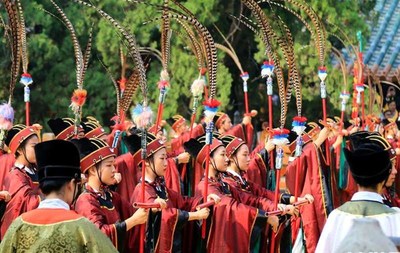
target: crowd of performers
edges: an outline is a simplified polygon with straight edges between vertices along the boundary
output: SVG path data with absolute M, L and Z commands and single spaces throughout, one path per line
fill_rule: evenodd
M 220 112 L 214 117 L 215 130 L 210 148 L 206 149 L 205 123 L 200 123 L 190 131 L 184 118 L 178 114 L 168 120 L 174 135 L 168 142 L 164 126 L 152 127 L 145 133 L 127 121 L 117 148 L 110 148 L 117 131 L 107 134 L 97 120 L 89 116 L 80 124 L 79 134 L 75 134 L 74 120 L 67 118 L 52 119 L 47 122 L 54 134 L 56 140 L 41 140 L 40 125 L 15 124 L 7 133 L 0 158 L 1 209 L 1 252 L 13 252 L 17 249 L 26 249 L 67 248 L 74 252 L 84 252 L 99 249 L 103 252 L 139 252 L 142 245 L 149 252 L 290 252 L 303 247 L 309 252 L 327 252 L 339 244 L 335 240 L 344 237 L 351 221 L 343 212 L 353 213 L 358 211 L 364 216 L 387 213 L 399 220 L 399 213 L 388 207 L 399 206 L 396 172 L 400 150 L 397 146 L 399 133 L 396 122 L 383 123 L 374 117 L 368 117 L 363 126 L 356 120 L 341 130 L 339 118 L 333 117 L 324 122 L 309 122 L 303 134 L 303 152 L 300 157 L 292 159 L 297 137 L 296 133 L 289 133 L 289 144 L 285 146 L 284 173 L 286 188 L 280 190 L 279 204 L 274 206 L 276 181 L 274 169 L 270 167 L 275 148 L 270 136 L 252 146 L 254 134 L 250 116 L 244 116 L 242 123 L 233 126 L 227 114 Z M 372 199 L 376 201 L 374 208 L 362 206 L 364 195 L 356 192 L 364 188 L 375 189 L 378 182 L 380 186 Z M 398 221 L 383 217 L 387 236 L 400 236 L 394 228 Z M 141 160 L 143 134 L 146 139 L 147 158 Z M 367 155 L 357 153 L 357 148 L 363 148 L 371 152 Z M 208 170 L 207 190 L 204 178 L 206 166 Z M 146 224 L 143 239 L 140 224 Z M 140 195 L 144 183 L 145 197 Z M 70 243 L 69 238 L 76 238 L 76 243 Z M 327 220 L 330 213 L 334 221 Z M 300 177 L 296 181 L 296 169 Z M 359 204 L 350 206 L 345 202 Z M 292 195 L 297 190 L 300 196 Z M 207 191 L 207 199 L 202 198 Z M 145 172 L 142 179 L 142 168 Z

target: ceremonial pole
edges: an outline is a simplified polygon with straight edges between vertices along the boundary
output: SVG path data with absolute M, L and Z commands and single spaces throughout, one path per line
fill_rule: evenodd
M 191 119 L 190 124 L 190 130 L 189 135 L 191 139 L 192 137 L 192 133 L 194 122 L 196 118 L 196 114 L 199 100 L 204 91 L 205 82 L 204 81 L 200 74 L 199 78 L 195 80 L 191 86 L 191 91 L 193 98 L 193 103 Z M 181 179 L 183 182 L 186 176 L 187 168 L 187 164 L 186 162 L 183 166 L 181 175 Z
M 209 172 L 210 154 L 210 150 L 213 139 L 213 135 L 212 132 L 214 128 L 213 118 L 218 110 L 220 103 L 218 100 L 211 98 L 206 101 L 203 104 L 205 108 L 204 115 L 205 115 L 205 119 L 204 119 L 207 125 L 206 128 L 206 150 L 205 173 L 204 188 L 203 199 L 204 203 L 207 199 L 208 193 L 208 182 Z M 205 239 L 206 233 L 206 220 L 204 220 L 202 226 L 202 238 Z
M 324 66 L 320 66 L 318 69 L 318 76 L 320 80 L 320 95 L 322 100 L 323 118 L 324 123 L 326 123 L 327 117 L 326 97 L 327 96 L 326 85 L 325 81 L 327 76 L 327 68 Z M 325 146 L 326 160 L 328 166 L 330 163 L 329 144 L 328 142 L 325 142 Z
M 280 179 L 283 160 L 283 146 L 288 144 L 289 143 L 288 138 L 287 140 L 290 131 L 288 129 L 280 128 L 278 129 L 274 129 L 273 132 L 273 142 L 275 146 L 276 144 L 277 149 L 277 153 L 275 166 L 276 174 L 276 182 L 274 200 L 274 210 L 276 210 L 279 202 L 280 184 Z M 275 236 L 276 235 L 272 234 L 271 243 L 271 251 L 269 252 L 274 252 L 275 246 Z
M 268 102 L 269 114 L 269 130 L 272 131 L 273 127 L 273 106 L 272 102 L 273 88 L 273 79 L 272 79 L 274 68 L 274 62 L 269 60 L 270 61 L 264 61 L 264 62 L 261 68 L 261 75 L 263 78 L 267 77 L 266 83 L 267 87 Z M 270 159 L 270 168 L 273 169 L 274 167 L 274 155 L 273 150 L 269 153 Z

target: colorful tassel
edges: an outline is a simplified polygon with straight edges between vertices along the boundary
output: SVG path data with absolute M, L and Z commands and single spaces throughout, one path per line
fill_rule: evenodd
M 283 146 L 289 143 L 288 137 L 290 132 L 288 129 L 287 129 L 281 128 L 283 129 L 276 129 L 272 130 L 273 138 L 272 143 L 273 141 L 273 144 L 279 147 Z
M 21 76 L 20 83 L 24 85 L 25 86 L 27 86 L 33 83 L 33 81 L 31 75 L 28 73 L 23 73 Z
M 145 129 L 151 125 L 152 123 L 153 117 L 153 113 L 150 107 L 140 105 L 139 103 L 132 111 L 131 114 L 133 120 L 137 128 Z
M 292 130 L 297 133 L 298 136 L 302 136 L 301 135 L 304 131 L 306 127 L 305 127 L 307 119 L 306 117 L 296 116 L 293 118 L 292 127 L 293 127 Z
M 86 101 L 87 95 L 87 91 L 84 89 L 75 89 L 71 98 L 71 104 L 70 106 L 75 113 L 77 113 L 79 112 L 79 108 L 83 106 Z
M 323 66 L 322 66 L 318 68 L 318 76 L 323 83 L 326 79 L 327 75 L 327 68 Z
M 348 101 L 350 98 L 350 93 L 346 91 L 344 91 L 340 94 L 341 102 L 341 111 L 345 111 L 346 109 L 346 105 Z
M 123 77 L 124 78 L 122 78 L 118 81 L 117 81 L 119 85 L 119 87 L 121 91 L 121 92 L 125 92 L 124 91 L 126 87 L 126 85 L 127 79 Z
M 204 121 L 207 123 L 208 123 L 212 122 L 215 115 L 218 110 L 218 106 L 219 107 L 221 103 L 217 100 L 215 99 L 210 99 L 202 103 L 204 104 L 205 109 L 204 113 L 205 117 Z
M 247 82 L 249 78 L 249 76 L 248 72 L 243 72 L 240 76 L 244 82 Z
M 206 85 L 204 80 L 202 79 L 196 79 L 192 84 L 190 89 L 194 97 L 198 97 L 202 95 L 203 94 L 205 85 Z
M 272 76 L 274 68 L 274 62 L 272 61 L 264 61 L 264 62 L 261 68 L 261 76 L 264 78 L 268 76 Z
M 11 105 L 7 103 L 2 103 L 4 104 L 0 105 L 0 129 L 7 129 L 7 130 L 11 128 L 14 120 L 14 110 L 11 106 Z

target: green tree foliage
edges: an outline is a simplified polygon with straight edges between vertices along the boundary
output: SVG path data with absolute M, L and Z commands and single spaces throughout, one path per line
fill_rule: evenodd
M 29 71 L 35 81 L 31 86 L 31 121 L 43 123 L 52 117 L 74 116 L 69 108 L 71 94 L 76 87 L 75 66 L 71 37 L 64 24 L 50 13 L 59 16 L 49 0 L 22 0 L 28 35 L 29 57 Z M 127 54 L 124 40 L 118 32 L 94 10 L 69 1 L 56 1 L 63 9 L 75 27 L 82 49 L 86 47 L 90 28 L 93 27 L 93 44 L 91 61 L 85 79 L 84 86 L 88 91 L 88 99 L 83 108 L 83 115 L 94 115 L 107 126 L 108 121 L 116 112 L 116 99 L 114 87 L 105 69 L 99 61 L 103 62 L 115 79 L 121 79 L 120 48 Z M 234 47 L 245 71 L 250 72 L 249 97 L 251 109 L 256 109 L 265 114 L 267 110 L 265 80 L 259 79 L 261 62 L 266 59 L 264 46 L 255 34 L 231 17 L 241 14 L 250 17 L 250 12 L 237 0 L 228 1 L 208 0 L 188 0 L 180 2 L 193 12 L 197 19 L 209 29 L 216 42 L 223 44 L 223 39 L 216 31 L 214 24 L 223 32 Z M 178 34 L 184 31 L 172 18 L 171 57 L 169 67 L 171 88 L 168 92 L 165 103 L 164 119 L 178 112 L 189 119 L 192 104 L 190 90 L 190 86 L 198 74 L 196 58 L 189 48 L 188 41 Z M 302 24 L 289 13 L 279 8 L 263 5 L 266 14 L 273 18 L 272 10 L 283 19 L 290 28 L 294 36 L 296 57 L 302 79 L 304 115 L 311 119 L 321 117 L 314 112 L 320 112 L 319 83 L 317 75 L 318 59 L 314 42 Z M 107 12 L 132 33 L 140 46 L 160 50 L 160 10 L 149 4 L 161 4 L 159 0 L 146 1 L 146 4 L 132 4 L 122 0 L 97 0 L 92 3 Z M 374 5 L 371 0 L 361 4 L 356 4 L 352 1 L 312 0 L 308 2 L 321 17 L 330 33 L 338 32 L 329 23 L 342 27 L 355 45 L 356 31 L 361 29 L 366 37 L 369 32 L 364 21 Z M 219 61 L 218 72 L 217 97 L 223 104 L 221 109 L 230 113 L 234 111 L 244 112 L 242 83 L 239 70 L 228 56 L 219 51 L 218 56 Z M 9 31 L 1 26 L 2 35 L 0 51 L 0 80 L 4 87 L 0 91 L 0 99 L 7 100 L 10 76 L 11 56 L 8 40 Z M 158 92 L 157 85 L 161 69 L 161 64 L 154 55 L 143 54 L 143 58 L 147 65 L 147 78 L 149 90 L 150 104 L 155 112 L 157 108 Z M 328 66 L 329 76 L 327 80 L 329 99 L 329 107 L 332 113 L 339 105 L 339 94 L 342 84 L 342 77 L 339 71 L 330 66 L 330 43 L 328 43 L 326 62 Z M 13 106 L 16 110 L 16 122 L 24 122 L 23 86 L 16 83 Z M 128 56 L 128 66 L 126 77 L 131 74 L 134 67 L 132 60 Z M 139 89 L 133 100 L 133 104 L 141 102 L 142 96 Z M 3 7 L 0 14 L 7 25 L 8 19 Z M 274 117 L 278 117 L 279 104 L 274 107 Z M 295 112 L 293 101 L 290 106 L 290 112 Z M 333 44 L 338 41 L 328 38 Z

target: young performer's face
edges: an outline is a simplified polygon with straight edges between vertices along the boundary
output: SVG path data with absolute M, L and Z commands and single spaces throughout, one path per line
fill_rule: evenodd
M 385 186 L 387 187 L 391 187 L 393 184 L 395 180 L 397 172 L 396 167 L 396 160 L 393 160 L 392 165 L 392 169 L 390 174 L 386 182 Z
M 221 128 L 225 129 L 223 130 L 226 131 L 227 131 L 232 128 L 232 123 L 230 118 L 228 117 L 227 117 L 222 124 Z
M 99 170 L 100 170 L 101 181 L 105 184 L 108 185 L 112 185 L 116 183 L 115 174 L 116 170 L 114 166 L 115 157 L 109 157 L 101 162 Z
M 239 165 L 239 169 L 243 171 L 247 171 L 249 166 L 250 160 L 249 150 L 248 146 L 244 144 L 240 146 L 236 153 L 236 157 L 238 165 Z M 232 160 L 231 163 L 233 162 Z
M 156 135 L 156 138 L 162 142 L 165 143 L 167 139 L 166 136 L 165 137 L 163 131 L 158 131 Z
M 215 169 L 221 172 L 225 172 L 227 169 L 228 164 L 229 160 L 226 154 L 226 150 L 224 146 L 220 146 L 214 151 L 212 156 L 211 158 L 213 161 L 216 167 Z
M 153 155 L 154 168 L 158 176 L 164 176 L 165 173 L 167 168 L 167 155 L 166 150 L 167 149 L 163 148 L 159 150 Z
M 28 160 L 27 162 L 34 164 L 36 163 L 36 158 L 34 150 L 34 148 L 39 141 L 38 142 L 38 137 L 35 135 L 33 135 L 27 139 L 24 146 L 19 148 L 17 152 L 21 153 L 20 154 L 19 158 L 20 157 L 23 159 Z M 23 154 L 25 151 L 25 153 L 26 159 Z

